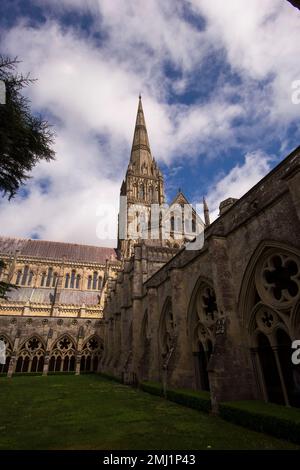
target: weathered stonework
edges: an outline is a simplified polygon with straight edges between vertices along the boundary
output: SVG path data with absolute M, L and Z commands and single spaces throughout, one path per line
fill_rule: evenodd
M 175 236 L 176 226 L 172 227 L 169 241 L 162 238 L 163 219 L 158 225 L 159 235 L 156 240 L 143 238 L 119 240 L 117 253 L 103 248 L 12 239 L 0 240 L 0 256 L 8 265 L 2 276 L 22 286 L 0 302 L 0 335 L 7 343 L 8 361 L 4 369 L 10 376 L 16 371 L 37 370 L 45 374 L 53 370 L 83 370 L 96 370 L 112 374 L 131 384 L 146 380 L 161 382 L 164 387 L 185 387 L 210 391 L 214 412 L 222 400 L 261 399 L 293 406 L 300 406 L 300 385 L 299 370 L 291 362 L 291 341 L 300 337 L 300 149 L 297 148 L 264 178 L 239 200 L 229 199 L 222 204 L 219 218 L 210 225 L 208 208 L 204 200 L 205 228 L 202 249 L 188 250 L 184 245 L 193 233 L 178 242 Z M 140 100 L 131 156 L 127 173 L 121 188 L 121 196 L 127 196 L 127 209 L 137 203 L 144 203 L 151 214 L 151 202 L 164 202 L 163 177 L 151 154 L 141 101 Z M 184 195 L 179 191 L 172 204 L 188 204 Z M 201 219 L 193 213 L 193 222 L 200 225 Z M 172 205 L 166 216 L 173 218 Z

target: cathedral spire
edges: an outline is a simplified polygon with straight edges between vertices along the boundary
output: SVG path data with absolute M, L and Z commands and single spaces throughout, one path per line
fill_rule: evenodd
M 139 98 L 137 114 L 135 127 L 132 148 L 131 153 L 130 162 L 133 166 L 134 171 L 141 174 L 145 172 L 145 169 L 149 170 L 153 162 L 150 147 L 146 125 L 145 120 L 142 103 L 141 95 L 139 95 Z
M 204 196 L 203 199 L 204 213 L 205 225 L 206 227 L 210 225 L 210 218 L 208 206 L 206 200 Z

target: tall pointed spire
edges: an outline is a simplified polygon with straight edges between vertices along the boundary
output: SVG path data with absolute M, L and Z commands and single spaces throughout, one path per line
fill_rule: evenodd
M 206 200 L 204 196 L 203 198 L 204 213 L 205 225 L 205 226 L 209 226 L 210 224 L 210 218 L 208 206 Z
M 145 120 L 142 103 L 141 95 L 139 95 L 139 100 L 136 121 L 135 127 L 132 147 L 130 161 L 136 172 L 143 173 L 145 168 L 149 169 L 152 163 L 153 163 L 153 159 L 151 153 L 147 130 Z

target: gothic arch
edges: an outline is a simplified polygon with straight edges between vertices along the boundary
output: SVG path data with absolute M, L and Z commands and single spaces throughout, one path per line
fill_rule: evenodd
M 80 372 L 97 372 L 100 361 L 103 355 L 103 340 L 97 335 L 93 334 L 87 338 L 84 342 L 83 347 L 81 352 L 80 367 Z
M 243 276 L 239 293 L 238 308 L 238 312 L 239 316 L 242 320 L 244 326 L 248 325 L 249 319 L 249 308 L 251 311 L 251 303 L 255 302 L 255 297 L 257 294 L 253 288 L 253 281 L 257 264 L 261 258 L 267 250 L 279 250 L 287 253 L 291 253 L 296 256 L 300 258 L 300 251 L 295 247 L 284 244 L 285 243 L 269 240 L 264 241 L 260 242 L 251 257 L 248 263 Z
M 52 342 L 51 349 L 53 349 L 58 342 L 64 339 L 65 339 L 69 340 L 72 344 L 72 346 L 75 350 L 76 348 L 76 343 L 75 339 L 68 333 L 66 332 L 64 333 L 63 333 L 57 338 Z
M 300 329 L 299 315 L 300 295 L 300 252 L 295 247 L 291 247 L 279 242 L 265 241 L 259 244 L 245 270 L 239 296 L 239 314 L 246 336 L 246 341 L 251 352 L 254 370 L 256 377 L 258 394 L 266 400 L 287 405 L 300 406 L 300 370 L 292 364 L 291 357 L 292 353 L 291 344 L 292 340 Z
M 57 338 L 52 344 L 50 351 L 49 358 L 49 372 L 75 372 L 76 354 L 76 343 L 72 336 L 67 333 L 64 333 Z
M 22 342 L 18 350 L 16 368 L 16 372 L 38 372 L 42 373 L 44 364 L 45 354 L 45 343 L 43 339 L 37 334 L 33 334 Z
M 46 348 L 46 344 L 44 340 L 39 334 L 34 333 L 24 340 L 23 341 L 20 346 L 19 349 L 20 350 L 24 347 L 25 343 L 29 342 L 31 340 L 35 339 L 41 343 L 41 348 L 45 350 Z
M 212 353 L 215 341 L 215 334 L 216 324 L 219 314 L 214 290 L 211 280 L 201 276 L 197 281 L 194 287 L 189 304 L 187 314 L 187 319 L 188 335 L 190 339 L 191 351 L 193 357 L 195 376 L 195 380 L 197 387 L 203 390 L 209 390 L 208 364 Z

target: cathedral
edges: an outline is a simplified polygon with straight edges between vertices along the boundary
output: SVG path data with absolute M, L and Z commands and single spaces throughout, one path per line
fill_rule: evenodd
M 151 152 L 142 103 L 140 96 L 129 163 L 120 191 L 120 208 L 118 222 L 118 243 L 116 249 L 40 240 L 0 237 L 0 257 L 5 263 L 0 278 L 15 285 L 0 302 L 0 337 L 6 345 L 6 363 L 0 366 L 0 373 L 10 376 L 20 373 L 36 373 L 40 374 L 101 372 L 112 375 L 128 384 L 138 386 L 141 381 L 159 382 L 165 387 L 194 389 L 210 391 L 213 410 L 223 401 L 258 399 L 290 406 L 300 406 L 300 374 L 297 366 L 292 363 L 292 341 L 300 338 L 300 146 L 296 149 L 240 199 L 230 198 L 220 202 L 219 217 L 211 224 L 207 204 L 203 201 L 204 222 L 180 189 L 169 206 L 164 195 L 164 178 Z

